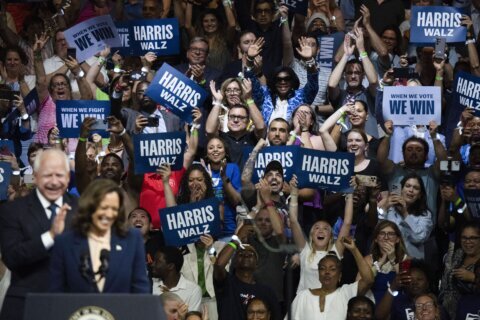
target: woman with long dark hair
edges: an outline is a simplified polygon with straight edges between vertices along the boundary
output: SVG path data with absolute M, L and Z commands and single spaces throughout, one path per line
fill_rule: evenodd
M 386 213 L 380 218 L 394 222 L 399 228 L 404 239 L 408 255 L 418 259 L 423 259 L 425 255 L 424 248 L 424 243 L 429 237 L 433 227 L 432 215 L 427 206 L 427 200 L 425 187 L 421 177 L 414 173 L 410 173 L 401 180 L 401 188 L 400 193 L 391 193 L 386 202 Z
M 83 193 L 79 200 L 78 212 L 73 223 L 73 230 L 64 233 L 56 238 L 51 257 L 50 270 L 50 290 L 54 292 L 85 293 L 150 293 L 150 283 L 146 274 L 145 253 L 141 232 L 133 228 L 128 228 L 127 219 L 123 204 L 123 191 L 113 180 L 99 179 L 93 181 Z

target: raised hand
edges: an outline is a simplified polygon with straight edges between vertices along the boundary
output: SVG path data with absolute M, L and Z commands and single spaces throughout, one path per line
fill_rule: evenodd
M 143 56 L 141 57 L 142 63 L 142 65 L 147 67 L 151 67 L 153 63 L 157 58 L 157 55 L 153 52 L 148 52 Z
M 109 46 L 107 45 L 106 45 L 103 50 L 102 49 L 99 53 L 100 56 L 104 58 L 108 57 L 111 51 Z
M 384 124 L 385 129 L 385 133 L 388 135 L 392 135 L 394 130 L 394 128 L 393 121 L 391 120 L 387 120 Z
M 263 37 L 260 37 L 256 39 L 254 43 L 250 45 L 247 51 L 247 56 L 249 59 L 253 59 L 260 54 L 263 49 L 263 45 L 265 44 L 265 41 Z
M 91 128 L 94 124 L 96 122 L 96 118 L 90 117 L 85 117 L 81 125 L 80 132 L 80 137 L 85 139 L 88 138 L 89 134 L 90 134 Z
M 345 36 L 344 41 L 344 51 L 345 55 L 349 56 L 353 55 L 355 48 L 355 44 L 353 44 L 352 38 L 350 34 L 348 32 Z
M 121 121 L 114 116 L 110 116 L 106 119 L 108 120 L 108 126 L 107 131 L 118 135 L 122 133 L 124 129 L 124 127 Z
M 360 8 L 361 16 L 362 14 L 362 22 L 364 26 L 366 26 L 370 25 L 370 12 L 368 8 L 368 7 L 363 4 L 362 4 Z
M 78 75 L 80 73 L 81 69 L 79 64 L 77 60 L 74 58 L 70 56 L 69 56 L 65 59 L 64 60 L 65 64 L 67 67 L 74 75 Z
M 210 83 L 210 90 L 215 101 L 219 102 L 220 103 L 222 102 L 224 97 L 223 96 L 221 90 L 217 90 L 216 88 L 216 84 L 214 80 L 211 80 Z
M 167 163 L 163 163 L 157 168 L 156 173 L 161 176 L 163 182 L 165 183 L 169 183 L 169 181 L 171 174 L 171 169 L 169 164 Z
M 241 84 L 242 89 L 243 93 L 243 97 L 246 101 L 247 100 L 252 98 L 252 84 L 251 80 L 247 78 L 243 78 Z
M 303 60 L 309 60 L 313 57 L 315 53 L 310 45 L 308 45 L 306 37 L 301 37 L 299 40 L 299 48 L 296 48 L 297 53 L 300 55 Z
M 38 53 L 42 50 L 46 43 L 49 39 L 49 37 L 46 32 L 44 32 L 38 37 L 36 33 L 35 36 L 35 41 L 33 47 L 33 49 L 34 53 Z
M 202 123 L 201 122 L 202 114 L 199 108 L 198 107 L 194 107 L 192 110 L 192 113 L 193 123 L 198 124 Z

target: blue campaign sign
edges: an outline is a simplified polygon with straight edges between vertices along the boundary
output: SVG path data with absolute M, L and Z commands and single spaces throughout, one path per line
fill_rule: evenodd
M 170 133 L 137 134 L 133 136 L 135 165 L 135 174 L 154 173 L 160 164 L 166 163 L 170 164 L 172 170 L 180 170 L 183 166 L 183 160 L 186 143 L 186 136 L 185 132 L 174 132 Z
M 115 47 L 111 49 L 111 52 L 116 52 L 118 51 L 121 56 L 132 56 L 130 45 L 130 41 L 129 22 L 127 21 L 118 21 L 120 22 L 115 22 L 115 24 L 121 43 L 120 47 Z
M 149 52 L 153 52 L 159 55 L 177 55 L 180 51 L 180 37 L 178 20 L 175 18 L 170 18 L 166 19 L 157 19 L 135 20 L 128 22 L 129 36 L 129 43 L 131 50 L 131 55 L 138 56 L 142 56 Z
M 480 190 L 476 189 L 465 189 L 464 192 L 465 198 L 465 202 L 468 206 L 469 212 L 472 218 L 477 221 L 480 221 Z
M 255 163 L 252 178 L 252 182 L 257 183 L 264 175 L 265 170 L 267 166 L 271 161 L 275 160 L 279 161 L 282 165 L 284 173 L 284 181 L 289 182 L 295 170 L 294 165 L 298 163 L 298 157 L 300 150 L 300 146 L 273 146 L 264 148 L 258 153 Z M 246 162 L 253 148 L 244 148 L 243 158 Z
M 313 150 L 314 149 L 301 148 L 299 160 L 296 164 L 294 173 L 296 174 L 299 188 L 322 188 L 331 191 L 341 192 L 346 192 L 350 190 L 350 179 L 354 172 L 354 154 L 346 152 L 333 152 Z
M 10 183 L 10 180 L 12 172 L 11 163 L 7 162 L 0 161 L 0 200 L 7 200 L 8 192 L 8 187 Z
M 283 0 L 282 3 L 289 7 L 289 8 L 291 11 L 302 15 L 305 16 L 307 15 L 308 5 L 309 0 Z
M 480 77 L 477 77 L 462 71 L 457 73 L 454 83 L 454 95 L 453 100 L 456 105 L 462 110 L 468 107 L 475 108 L 475 116 L 480 116 Z
M 323 72 L 330 72 L 333 68 L 335 63 L 334 58 L 335 54 L 340 46 L 343 42 L 345 36 L 344 32 L 337 32 L 332 34 L 319 36 L 318 39 L 320 49 L 317 55 L 316 59 L 319 65 Z
M 411 20 L 410 43 L 431 44 L 435 43 L 436 38 L 445 38 L 447 43 L 452 43 L 465 42 L 466 38 L 466 28 L 461 25 L 461 17 L 463 13 L 461 9 L 448 6 L 412 6 L 411 13 Z
M 173 246 L 182 246 L 196 241 L 204 234 L 209 234 L 213 236 L 219 235 L 221 231 L 220 224 L 220 219 L 219 204 L 217 198 L 212 198 L 201 201 L 168 208 L 160 209 L 160 218 L 162 222 L 162 230 L 166 245 Z
M 23 98 L 25 107 L 28 114 L 33 114 L 37 109 L 40 105 L 38 94 L 36 88 L 34 88 Z
M 79 63 L 80 63 L 93 56 L 100 51 L 104 49 L 106 45 L 113 47 L 121 47 L 121 41 L 117 31 L 117 29 L 110 15 L 105 15 L 103 16 L 95 17 L 73 26 L 64 32 L 67 41 L 70 47 L 77 49 L 76 55 Z
M 13 141 L 11 140 L 4 140 L 0 139 L 0 154 L 7 155 L 11 155 L 15 154 L 14 145 Z
M 63 138 L 78 138 L 80 133 L 80 127 L 85 117 L 92 117 L 101 120 L 106 120 L 110 113 L 111 106 L 110 101 L 88 100 L 59 100 L 56 104 L 56 116 L 57 126 L 60 132 L 60 136 Z M 108 136 L 108 132 L 99 130 L 98 133 L 105 137 Z
M 161 105 L 165 107 L 178 116 L 187 123 L 192 123 L 192 117 L 191 112 L 193 107 L 201 107 L 203 104 L 207 96 L 207 92 L 194 81 L 189 78 L 166 63 L 165 62 L 157 72 L 151 84 L 145 92 L 145 94 Z

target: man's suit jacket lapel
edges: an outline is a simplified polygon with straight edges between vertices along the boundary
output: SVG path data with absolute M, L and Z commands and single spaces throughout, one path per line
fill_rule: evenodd
M 45 210 L 42 205 L 34 189 L 28 197 L 27 196 L 28 215 L 30 215 L 32 225 L 40 226 L 42 233 L 50 229 L 50 221 L 47 216 Z

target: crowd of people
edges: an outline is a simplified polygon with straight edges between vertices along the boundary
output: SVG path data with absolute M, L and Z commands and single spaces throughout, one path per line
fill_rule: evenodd
M 459 72 L 479 77 L 480 0 L 309 0 L 306 13 L 295 10 L 295 1 L 255 0 L 49 0 L 0 4 L 0 138 L 13 142 L 13 150 L 0 148 L 0 160 L 13 168 L 6 199 L 0 206 L 0 319 L 23 319 L 27 293 L 140 293 L 158 295 L 168 320 L 285 319 L 418 319 L 423 320 L 480 319 L 480 216 L 477 205 L 468 201 L 480 191 L 480 118 L 473 107 L 463 108 L 456 102 L 454 81 Z M 123 56 L 108 46 L 80 64 L 72 54 L 64 32 L 82 21 L 109 14 L 115 22 L 143 19 L 177 18 L 180 28 L 180 55 L 165 56 L 150 51 L 141 56 Z M 255 162 L 259 153 L 269 147 L 295 146 L 322 151 L 354 153 L 354 169 L 350 180 L 351 192 L 346 194 L 318 188 L 300 188 L 296 174 L 286 180 L 282 163 L 274 160 L 267 164 L 262 178 L 254 184 Z M 179 248 L 165 244 L 159 210 L 213 198 L 218 199 L 221 234 L 202 234 L 197 241 Z M 432 46 L 410 43 L 411 6 L 451 6 L 463 9 L 460 28 L 466 29 L 466 43 L 447 44 L 442 56 Z M 207 90 L 207 100 L 191 110 L 192 122 L 187 123 L 146 94 L 157 70 L 166 62 Z M 395 118 L 385 118 L 383 99 L 385 87 L 440 87 L 441 123 L 432 118 L 429 124 L 395 125 Z M 164 162 L 153 173 L 135 174 L 134 135 L 185 131 L 186 146 L 181 170 L 174 170 Z M 109 100 L 112 113 L 106 118 L 108 139 L 95 133 L 96 118 L 83 118 L 78 139 L 61 137 L 56 116 L 58 102 L 68 100 Z M 331 68 L 325 61 L 328 51 L 320 45 L 322 37 L 339 36 L 342 41 L 330 54 Z M 24 104 L 25 97 L 35 89 L 40 105 Z M 246 147 L 253 151 L 244 158 Z

